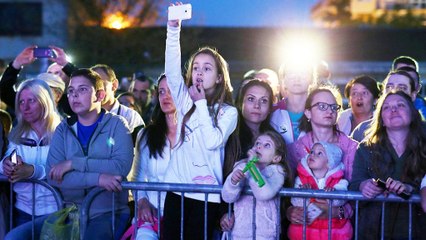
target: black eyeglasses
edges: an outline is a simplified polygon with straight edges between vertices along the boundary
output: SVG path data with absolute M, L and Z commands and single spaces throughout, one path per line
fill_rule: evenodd
M 324 111 L 326 111 L 330 106 L 330 108 L 332 111 L 333 112 L 338 112 L 336 111 L 340 110 L 341 106 L 337 104 L 330 104 L 322 102 L 318 102 L 316 103 L 309 108 L 312 109 L 314 107 L 318 107 L 319 110 Z

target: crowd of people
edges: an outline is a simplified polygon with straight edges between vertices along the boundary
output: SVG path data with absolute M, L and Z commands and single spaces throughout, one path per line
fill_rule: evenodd
M 244 76 L 235 101 L 227 62 L 215 48 L 201 47 L 188 60 L 186 72 L 182 72 L 180 44 L 181 21 L 168 21 L 164 72 L 155 81 L 141 72 L 136 72 L 128 89 L 119 92 L 119 82 L 112 67 L 98 63 L 88 68 L 80 68 L 69 62 L 63 49 L 52 45 L 55 55 L 46 73 L 41 73 L 34 78 L 17 82 L 21 69 L 37 60 L 33 55 L 35 45 L 25 48 L 2 72 L 0 83 L 0 100 L 8 107 L 0 111 L 1 154 L 0 171 L 14 186 L 13 230 L 4 225 L 4 197 L 0 198 L 0 234 L 6 234 L 4 239 L 27 239 L 31 237 L 33 213 L 35 234 L 39 236 L 45 219 L 58 209 L 52 193 L 44 187 L 37 185 L 32 196 L 32 184 L 21 180 L 30 179 L 44 180 L 59 191 L 66 203 L 81 204 L 91 189 L 98 187 L 106 189 L 91 204 L 84 239 L 120 239 L 132 221 L 128 191 L 122 189 L 121 181 L 223 185 L 221 195 L 193 193 L 139 191 L 133 192 L 138 208 L 133 221 L 137 222 L 137 239 L 189 239 L 213 239 L 219 232 L 234 239 L 276 239 L 280 236 L 285 239 L 303 239 L 304 231 L 307 239 L 328 239 L 328 216 L 332 216 L 331 239 L 352 239 L 354 235 L 353 221 L 355 217 L 354 205 L 350 201 L 338 200 L 292 198 L 281 207 L 278 193 L 283 187 L 332 191 L 358 191 L 369 200 L 381 195 L 421 194 L 422 203 L 413 205 L 413 223 L 407 224 L 411 211 L 405 203 L 387 203 L 385 207 L 384 239 L 407 239 L 411 228 L 413 239 L 421 239 L 426 232 L 422 227 L 426 219 L 426 130 L 425 126 L 426 100 L 418 95 L 421 85 L 418 62 L 407 55 L 395 58 L 388 74 L 382 83 L 367 75 L 356 76 L 346 84 L 344 95 L 349 101 L 349 108 L 342 110 L 342 95 L 332 82 L 327 63 L 321 62 L 314 66 L 308 63 L 285 62 L 276 74 L 272 69 L 250 70 Z M 367 201 L 360 203 L 358 219 L 360 239 L 380 239 L 382 210 L 380 203 Z M 253 195 L 241 194 L 246 187 L 251 188 Z M 115 223 L 111 221 L 113 204 L 115 208 Z M 233 203 L 230 215 L 227 203 Z

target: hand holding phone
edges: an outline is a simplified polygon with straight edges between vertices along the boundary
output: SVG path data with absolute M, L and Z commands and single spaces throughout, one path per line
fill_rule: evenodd
M 387 190 L 386 184 L 387 183 L 379 178 L 375 179 L 374 180 L 381 189 L 386 190 Z
M 168 11 L 168 20 L 182 20 L 191 19 L 192 15 L 192 5 L 190 4 L 185 4 L 181 5 L 177 5 L 169 6 Z
M 316 204 L 312 203 L 310 203 L 307 208 L 307 215 L 310 222 L 311 223 L 322 214 L 322 209 L 317 206 Z
M 15 166 L 17 163 L 17 156 L 16 149 L 14 150 L 13 151 L 10 156 L 11 163 L 12 162 Z
M 52 49 L 48 47 L 38 47 L 33 49 L 33 56 L 36 58 L 55 58 L 56 56 L 53 50 L 54 49 Z
M 388 190 L 386 186 L 386 182 L 382 180 L 379 178 L 373 180 L 378 184 L 378 186 L 384 190 Z M 410 198 L 411 196 L 411 194 L 406 192 L 402 192 L 399 194 L 395 194 L 398 196 L 406 200 Z

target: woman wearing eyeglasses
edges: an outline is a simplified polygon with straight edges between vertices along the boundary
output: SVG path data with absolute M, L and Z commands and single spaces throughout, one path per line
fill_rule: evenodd
M 299 129 L 307 133 L 289 146 L 289 159 L 292 169 L 295 170 L 298 163 L 308 153 L 308 149 L 312 147 L 314 143 L 321 141 L 335 144 L 342 149 L 343 153 L 342 161 L 345 167 L 344 172 L 344 178 L 350 181 L 354 156 L 358 143 L 337 129 L 336 118 L 341 107 L 337 102 L 336 97 L 338 94 L 337 90 L 330 87 L 320 87 L 310 92 L 306 101 L 304 114 L 301 119 Z M 303 224 L 303 207 L 290 207 L 287 211 L 287 218 L 294 224 Z M 332 218 L 347 218 L 352 215 L 352 210 L 348 203 L 343 207 L 332 207 Z M 320 218 L 328 218 L 328 203 L 324 203 L 323 205 L 319 205 L 323 210 Z M 324 231 L 329 230 L 325 227 Z
M 374 110 L 374 106 L 380 94 L 380 90 L 375 79 L 369 76 L 363 75 L 354 78 L 346 84 L 344 92 L 346 98 L 348 98 L 350 107 L 344 111 L 339 113 L 337 124 L 338 123 L 339 130 L 348 135 L 350 135 L 355 128 L 362 122 L 372 118 Z

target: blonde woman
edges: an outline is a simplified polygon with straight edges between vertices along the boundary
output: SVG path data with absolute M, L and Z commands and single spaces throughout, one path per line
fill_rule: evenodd
M 19 86 L 15 101 L 15 111 L 17 119 L 17 124 L 10 133 L 8 149 L 0 165 L 0 172 L 8 177 L 9 181 L 15 183 L 13 189 L 16 195 L 16 199 L 14 213 L 14 228 L 8 234 L 5 239 L 23 239 L 30 238 L 32 226 L 31 224 L 33 209 L 32 183 L 18 182 L 25 179 L 37 179 L 41 180 L 46 178 L 46 174 L 45 167 L 51 139 L 52 135 L 60 121 L 60 117 L 57 112 L 50 88 L 45 82 L 37 79 L 32 79 L 23 82 Z M 45 216 L 57 210 L 55 199 L 49 190 L 39 185 L 35 185 L 35 207 L 34 212 L 36 217 L 35 224 L 35 235 L 38 236 Z M 16 162 L 12 162 L 10 155 L 16 151 Z

